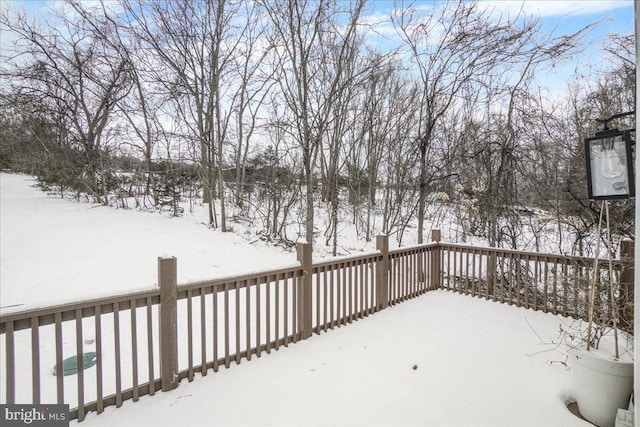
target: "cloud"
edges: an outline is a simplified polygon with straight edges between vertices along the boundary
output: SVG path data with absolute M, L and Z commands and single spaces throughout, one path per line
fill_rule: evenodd
M 596 15 L 616 10 L 622 8 L 627 8 L 632 6 L 633 2 L 629 0 L 592 1 L 562 0 L 518 0 L 514 1 L 508 0 L 484 0 L 479 2 L 479 6 L 486 10 L 491 10 L 495 14 L 501 13 L 505 16 L 515 17 L 520 13 L 530 16 L 535 16 L 543 18 L 547 17 L 576 16 L 583 16 Z

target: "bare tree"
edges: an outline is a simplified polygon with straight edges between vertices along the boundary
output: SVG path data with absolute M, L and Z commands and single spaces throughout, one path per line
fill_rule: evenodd
M 420 118 L 417 131 L 416 142 L 419 149 L 420 175 L 419 181 L 420 191 L 418 211 L 418 241 L 423 242 L 424 215 L 430 181 L 437 175 L 442 175 L 443 166 L 433 155 L 433 144 L 439 123 L 450 109 L 455 108 L 464 96 L 474 96 L 474 91 L 481 89 L 485 79 L 501 74 L 507 79 L 513 78 L 504 66 L 507 62 L 511 68 L 524 61 L 525 66 L 510 94 L 517 92 L 522 80 L 529 77 L 537 64 L 566 55 L 575 45 L 575 37 L 563 37 L 551 46 L 536 43 L 540 30 L 536 20 L 518 19 L 505 20 L 491 18 L 491 11 L 482 11 L 477 3 L 458 1 L 433 8 L 427 16 L 418 8 L 397 4 L 392 14 L 392 22 L 409 50 L 411 59 L 422 82 Z M 508 124 L 513 110 L 511 105 L 508 109 Z M 491 89 L 509 81 L 504 79 L 497 85 L 492 85 Z M 548 37 L 544 43 L 552 41 Z
M 93 33 L 120 55 L 128 61 L 128 77 L 132 84 L 132 90 L 127 97 L 123 97 L 117 105 L 118 112 L 124 117 L 132 134 L 131 140 L 135 151 L 139 152 L 144 160 L 144 187 L 142 191 L 142 201 L 136 199 L 139 205 L 146 205 L 153 186 L 153 160 L 155 143 L 163 131 L 162 124 L 158 112 L 161 106 L 158 97 L 153 93 L 149 71 L 152 67 L 150 58 L 145 55 L 143 49 L 132 28 L 126 25 L 102 0 L 91 8 L 80 2 L 69 0 L 69 4 L 87 23 L 91 28 Z M 157 205 L 157 194 L 152 204 Z M 138 146 L 134 141 L 140 141 Z
M 87 192 L 95 197 L 98 202 L 107 204 L 108 180 L 103 166 L 109 155 L 108 127 L 117 102 L 129 93 L 130 87 L 128 76 L 129 62 L 94 35 L 84 20 L 69 16 L 57 16 L 57 22 L 48 21 L 38 26 L 30 21 L 25 14 L 17 12 L 11 18 L 8 11 L 3 11 L 0 18 L 3 27 L 17 36 L 16 46 L 2 55 L 10 70 L 2 72 L 11 76 L 12 90 L 36 98 L 47 99 L 51 108 L 57 108 L 66 126 L 66 135 L 73 146 L 82 152 L 84 159 L 83 183 Z
M 226 232 L 226 221 L 223 164 L 224 147 L 227 136 L 231 108 L 223 104 L 226 74 L 233 65 L 233 56 L 239 40 L 229 34 L 237 29 L 232 20 L 240 6 L 239 2 L 220 0 L 211 0 L 204 2 L 187 2 L 149 3 L 130 0 L 122 0 L 129 27 L 148 50 L 153 53 L 156 62 L 154 79 L 161 84 L 166 94 L 174 103 L 180 121 L 190 134 L 187 138 L 197 142 L 199 149 L 199 161 L 204 189 L 204 201 L 208 204 L 210 225 L 217 226 L 213 202 L 216 182 L 218 183 L 221 212 L 221 229 Z
M 242 209 L 245 189 L 247 159 L 250 151 L 250 142 L 259 124 L 259 115 L 266 99 L 275 83 L 273 76 L 277 71 L 267 62 L 272 46 L 261 43 L 266 34 L 267 27 L 259 6 L 254 3 L 245 3 L 242 14 L 246 16 L 244 29 L 242 29 L 236 55 L 237 61 L 237 90 L 235 94 L 233 103 L 236 107 L 236 126 L 237 124 L 235 155 L 235 204 Z
M 269 15 L 274 29 L 272 41 L 279 55 L 279 66 L 282 71 L 279 80 L 282 97 L 292 115 L 291 130 L 301 150 L 306 191 L 305 232 L 307 241 L 313 242 L 314 232 L 314 174 L 322 141 L 328 135 L 331 116 L 332 102 L 337 102 L 344 92 L 349 81 L 344 76 L 348 62 L 352 60 L 354 39 L 357 35 L 357 27 L 365 0 L 360 0 L 344 10 L 338 3 L 326 0 L 315 2 L 300 2 L 293 0 L 286 1 L 263 2 L 263 6 Z M 336 50 L 336 55 L 331 59 L 322 53 L 333 46 Z M 326 81 L 327 73 L 323 73 L 327 65 L 331 67 L 332 72 Z M 346 28 L 337 31 L 338 24 L 346 21 Z M 326 65 L 322 59 L 328 59 L 332 62 Z

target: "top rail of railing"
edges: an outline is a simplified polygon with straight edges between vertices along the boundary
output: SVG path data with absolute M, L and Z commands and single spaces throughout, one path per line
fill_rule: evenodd
M 588 265 L 594 263 L 594 257 L 589 257 L 561 254 L 546 253 L 499 248 L 468 245 L 449 243 L 440 243 L 441 250 L 472 251 L 477 254 L 481 254 L 511 256 L 516 256 L 521 258 L 525 257 L 532 260 L 549 261 L 553 260 L 564 261 L 569 261 L 578 265 Z M 619 259 L 613 259 L 612 261 L 615 268 L 618 268 L 622 266 L 623 261 Z M 607 266 L 603 261 L 600 266 L 603 268 Z
M 118 310 L 126 310 L 131 308 L 144 306 L 150 297 L 152 306 L 160 303 L 160 289 L 154 289 L 120 294 L 112 296 L 67 303 L 40 308 L 37 308 L 0 315 L 0 333 L 5 333 L 5 323 L 13 322 L 13 330 L 17 331 L 32 328 L 31 319 L 37 317 L 39 326 L 54 325 L 56 313 L 61 313 L 61 321 L 75 320 L 79 309 L 83 318 L 94 316 L 96 311 L 96 307 L 100 307 L 100 314 L 106 314 L 114 312 L 114 305 L 118 302 Z M 221 286 L 227 283 L 249 281 L 254 280 L 258 282 L 263 278 L 278 276 L 286 276 L 297 277 L 303 274 L 301 263 L 294 263 L 290 266 L 268 270 L 260 270 L 247 274 L 223 277 L 214 279 L 187 283 L 178 285 L 178 299 L 185 298 L 188 290 L 209 287 Z

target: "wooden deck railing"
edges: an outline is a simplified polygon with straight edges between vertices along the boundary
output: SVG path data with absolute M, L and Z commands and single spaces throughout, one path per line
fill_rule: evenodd
M 587 319 L 588 291 L 594 277 L 594 258 L 537 253 L 491 248 L 485 248 L 451 244 L 440 244 L 443 274 L 441 285 L 444 289 L 508 304 L 575 318 Z M 595 306 L 597 310 L 606 310 L 610 305 L 611 294 L 607 285 L 608 263 L 601 262 L 598 271 L 599 278 L 595 295 Z M 625 260 L 615 260 L 613 264 L 614 274 L 619 276 L 617 282 L 629 286 L 632 281 L 630 271 L 632 258 L 628 256 Z M 630 249 L 629 245 L 625 244 L 622 249 L 623 259 Z M 628 323 L 632 316 L 623 319 Z M 620 313 L 621 317 L 625 317 L 624 313 Z
M 312 264 L 310 244 L 297 245 L 297 262 L 290 267 L 182 285 L 176 283 L 177 259 L 161 257 L 158 261 L 158 289 L 10 314 L 0 316 L 0 360 L 0 403 L 65 403 L 71 405 L 70 417 L 82 421 L 88 411 L 102 412 L 107 405 L 122 406 L 122 401 L 173 389 L 182 378 L 190 381 L 200 375 L 262 356 L 289 344 L 349 323 L 432 290 L 441 288 L 522 307 L 576 317 L 583 317 L 588 279 L 593 273 L 593 259 L 440 243 L 437 229 L 430 244 L 389 251 L 387 236 L 378 236 L 376 252 Z M 77 374 L 63 377 L 62 362 L 72 356 L 80 356 L 89 350 L 97 354 L 96 366 L 83 371 L 81 356 L 77 358 Z M 629 263 L 615 262 L 616 271 L 623 271 Z

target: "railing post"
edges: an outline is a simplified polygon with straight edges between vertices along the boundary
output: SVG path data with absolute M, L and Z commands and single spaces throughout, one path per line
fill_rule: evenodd
M 388 274 L 390 265 L 389 258 L 389 252 L 388 235 L 378 235 L 376 238 L 376 246 L 382 255 L 382 259 L 376 263 L 376 306 L 380 309 L 385 309 L 388 305 Z
M 442 287 L 441 276 L 441 260 L 442 250 L 440 246 L 438 245 L 435 250 L 431 252 L 431 266 L 430 289 L 438 289 Z M 431 238 L 432 242 L 439 243 L 441 239 L 441 231 L 438 229 L 433 229 L 431 232 Z
M 633 334 L 634 328 L 634 309 L 633 305 L 634 297 L 634 242 L 631 240 L 625 240 L 621 242 L 620 256 L 623 265 L 620 277 L 620 298 L 619 311 L 620 325 L 621 329 L 625 330 Z
M 161 388 L 163 392 L 169 391 L 176 388 L 178 384 L 178 365 L 177 342 L 177 259 L 173 257 L 164 258 L 159 256 L 158 261 L 158 283 L 160 290 L 160 302 L 159 315 L 160 319 L 159 332 L 160 338 L 159 342 L 160 352 Z
M 297 259 L 302 265 L 305 274 L 297 279 L 298 293 L 298 325 L 301 335 L 301 339 L 308 339 L 312 334 L 312 247 L 312 243 L 300 242 L 296 243 L 297 255 Z

